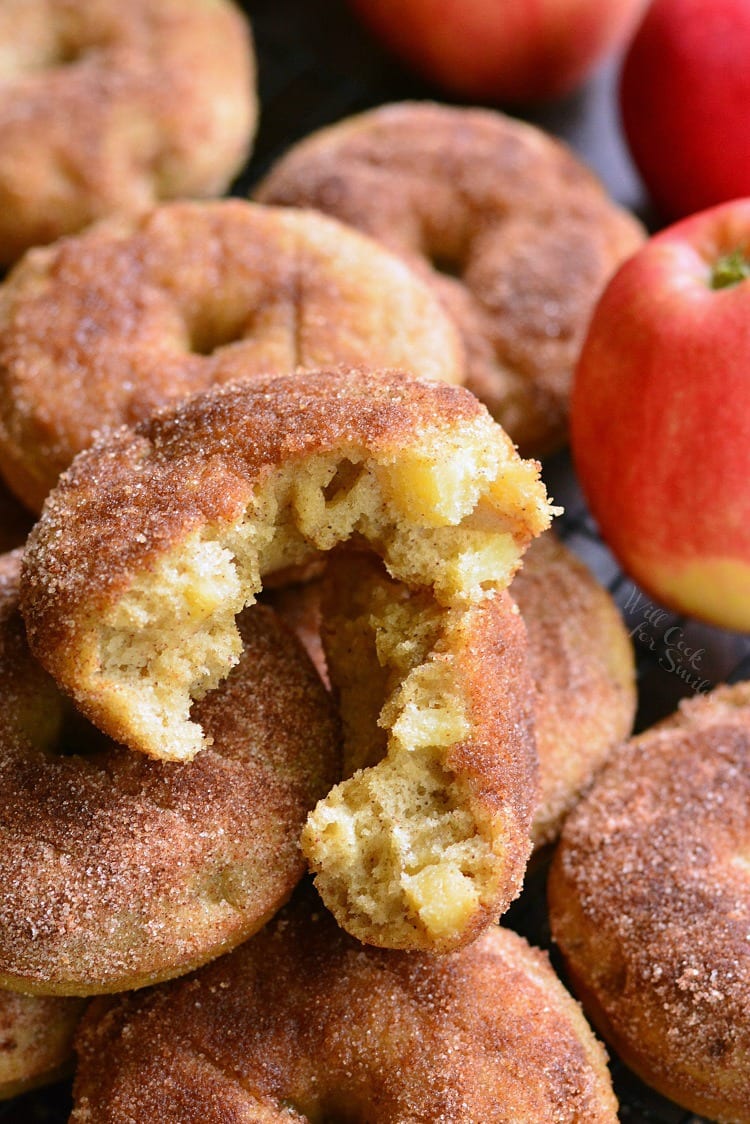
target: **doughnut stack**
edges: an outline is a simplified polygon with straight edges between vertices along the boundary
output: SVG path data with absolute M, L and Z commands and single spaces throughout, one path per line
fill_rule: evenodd
M 0 260 L 14 264 L 0 289 L 0 514 L 0 673 L 5 688 L 0 737 L 0 1098 L 56 1078 L 76 1066 L 74 1124 L 313 1120 L 613 1124 L 618 1114 L 604 1050 L 546 957 L 498 921 L 521 890 L 528 865 L 564 835 L 553 865 L 550 911 L 571 979 L 599 1030 L 648 1081 L 717 1119 L 749 1120 L 739 949 L 744 919 L 741 785 L 748 700 L 743 691 L 720 692 L 628 745 L 636 705 L 632 646 L 611 598 L 548 529 L 555 512 L 533 459 L 564 442 L 571 371 L 591 307 L 608 277 L 643 233 L 560 143 L 498 113 L 415 103 L 381 108 L 310 137 L 279 162 L 249 200 L 218 198 L 246 159 L 256 123 L 251 32 L 229 0 L 0 2 L 0 13 L 21 44 L 8 65 L 13 106 L 0 112 Z M 703 920 L 725 919 L 716 948 L 677 931 L 689 908 L 664 846 L 688 857 Z M 693 806 L 705 781 L 726 813 L 710 854 L 698 834 L 678 837 L 674 807 Z M 732 1010 L 685 1049 L 681 1027 L 733 990 Z M 632 804 L 648 808 L 657 838 L 615 837 Z M 73 116 L 81 117 L 81 149 L 60 150 Z M 735 864 L 709 894 L 705 873 L 722 859 Z M 720 1059 L 721 1087 L 707 1093 L 709 1058 Z M 38 123 L 33 136 L 13 129 L 21 111 Z M 663 929 L 652 919 L 650 902 L 664 896 Z M 672 1033 L 676 1056 L 655 1052 Z M 654 1004 L 634 1012 L 630 992 Z

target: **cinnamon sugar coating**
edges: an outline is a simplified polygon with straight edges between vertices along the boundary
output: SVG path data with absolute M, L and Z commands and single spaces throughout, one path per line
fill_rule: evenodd
M 529 668 L 535 685 L 534 725 L 539 761 L 540 803 L 534 818 L 532 836 L 535 848 L 556 839 L 566 815 L 585 792 L 615 747 L 630 735 L 636 710 L 635 662 L 632 645 L 616 605 L 583 564 L 550 532 L 533 543 L 510 589 L 527 627 Z
M 344 364 L 402 368 L 418 376 L 460 383 L 464 374 L 464 354 L 456 329 L 430 290 L 402 261 L 362 235 L 319 214 L 262 207 L 238 200 L 165 204 L 138 218 L 113 220 L 26 256 L 0 289 L 0 468 L 16 494 L 37 511 L 61 473 L 101 430 L 146 419 L 156 408 L 227 381 Z
M 0 1100 L 16 1096 L 32 1088 L 53 1082 L 73 1067 L 73 1039 L 76 1028 L 85 1007 L 85 1001 L 71 998 L 28 996 L 0 989 Z
M 642 242 L 644 234 L 636 220 L 609 199 L 598 181 L 565 146 L 533 127 L 486 109 L 464 109 L 429 103 L 401 103 L 381 107 L 331 126 L 301 141 L 277 163 L 254 194 L 261 202 L 316 208 L 366 232 L 402 256 L 430 282 L 461 330 L 468 357 L 467 386 L 483 400 L 525 455 L 540 455 L 565 441 L 571 376 L 593 306 L 610 275 Z
M 255 70 L 250 30 L 238 9 L 228 0 L 126 0 L 4 0 L 0 7 L 3 95 L 0 111 L 0 263 L 9 264 L 31 246 L 47 243 L 111 213 L 134 214 L 162 198 L 220 195 L 245 161 L 256 125 Z
M 231 955 L 190 978 L 139 996 L 95 1003 L 78 1038 L 79 1064 L 71 1124 L 105 1124 L 127 1120 L 139 1124 L 161 1119 L 218 1124 L 231 1120 L 275 1124 L 285 1121 L 357 1120 L 446 1124 L 615 1124 L 618 1114 L 603 1053 L 575 1004 L 553 973 L 545 956 L 509 930 L 493 929 L 462 952 L 439 958 L 363 948 L 336 928 L 324 911 L 318 912 L 309 894 L 302 894 L 263 931 Z
M 42 994 L 85 995 L 136 987 L 186 972 L 244 940 L 282 905 L 305 869 L 297 840 L 307 812 L 340 774 L 337 728 L 329 702 L 313 668 L 292 637 L 267 608 L 257 606 L 242 617 L 243 654 L 228 680 L 196 706 L 197 716 L 213 741 L 196 762 L 184 765 L 156 762 L 105 740 L 78 715 L 30 655 L 17 605 L 19 556 L 6 556 L 0 568 L 0 668 L 4 688 L 0 721 L 0 986 Z
M 684 702 L 677 716 L 629 742 L 605 769 L 590 794 L 567 820 L 550 876 L 551 924 L 575 987 L 593 1021 L 627 1063 L 651 1085 L 686 1108 L 716 1120 L 738 1124 L 750 1122 L 750 898 L 747 855 L 750 836 L 750 685 L 744 683 Z

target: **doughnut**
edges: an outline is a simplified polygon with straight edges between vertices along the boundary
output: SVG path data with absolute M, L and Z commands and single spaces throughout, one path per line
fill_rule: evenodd
M 427 378 L 462 382 L 465 361 L 457 331 L 428 288 L 397 258 L 357 232 L 319 214 L 262 207 L 239 200 L 165 204 L 135 219 L 106 222 L 53 246 L 29 252 L 0 289 L 0 470 L 16 494 L 36 512 L 64 469 L 103 427 L 137 423 L 165 403 L 231 380 L 341 364 L 398 367 Z
M 635 669 L 632 644 L 615 603 L 588 570 L 551 532 L 533 542 L 509 590 L 521 612 L 528 634 L 528 662 L 536 690 L 534 713 L 541 799 L 531 830 L 535 848 L 555 840 L 565 818 L 615 747 L 630 736 L 636 709 Z
M 591 792 L 567 820 L 550 875 L 550 922 L 575 988 L 596 1026 L 622 1057 L 647 1083 L 694 1113 L 734 1124 L 750 1123 L 750 894 L 747 857 L 750 841 L 750 683 L 743 683 L 685 702 L 675 718 L 631 740 L 606 767 Z
M 460 108 L 428 103 L 401 103 L 377 108 L 319 131 L 295 146 L 278 162 L 254 193 L 260 202 L 318 208 L 382 241 L 428 279 L 461 330 L 468 358 L 467 386 L 484 401 L 525 455 L 542 455 L 565 441 L 571 375 L 593 306 L 610 275 L 641 243 L 644 233 L 635 219 L 612 202 L 592 174 L 562 144 L 533 127 L 489 110 Z
M 337 723 L 322 684 L 295 640 L 267 607 L 256 606 L 242 617 L 243 655 L 226 682 L 197 705 L 197 715 L 213 744 L 192 764 L 158 762 L 107 741 L 79 717 L 29 653 L 18 608 L 19 551 L 0 564 L 0 678 L 3 684 L 0 770 L 0 987 L 41 995 L 87 995 L 137 987 L 188 971 L 252 935 L 285 901 L 305 869 L 297 840 L 307 812 L 340 775 Z
M 73 1038 L 85 1006 L 85 1000 L 72 998 L 25 996 L 6 990 L 0 990 L 0 1100 L 8 1099 L 40 1085 L 48 1084 L 65 1075 L 73 1064 Z
M 444 957 L 363 948 L 336 928 L 308 895 L 297 894 L 288 909 L 242 947 L 194 976 L 139 995 L 94 1002 L 76 1042 L 79 1058 L 71 1124 L 150 1124 L 155 1120 L 278 1124 L 308 1121 L 422 1122 L 435 1124 L 616 1124 L 617 1112 L 604 1053 L 575 1003 L 554 974 L 546 957 L 513 932 L 495 927 L 463 951 Z
M 518 611 L 507 594 L 499 594 L 467 610 L 445 612 L 426 589 L 414 590 L 388 577 L 381 563 L 369 554 L 333 555 L 325 581 L 322 612 L 327 665 L 339 706 L 344 734 L 344 781 L 309 816 L 301 840 L 321 896 L 341 925 L 365 943 L 395 948 L 423 948 L 443 952 L 469 942 L 500 915 L 521 890 L 529 852 L 529 830 L 537 799 L 536 766 L 532 727 L 533 687 L 526 665 L 526 635 Z
M 227 0 L 85 0 L 2 0 L 0 6 L 3 94 L 0 116 L 0 264 L 10 264 L 32 246 L 48 243 L 111 213 L 134 214 L 162 198 L 221 195 L 245 162 L 256 124 L 255 71 L 250 30 L 238 9 Z
M 552 513 L 535 463 L 520 460 L 507 436 L 469 391 L 442 383 L 417 381 L 396 371 L 336 370 L 231 384 L 191 398 L 134 429 L 118 431 L 80 455 L 48 500 L 24 552 L 23 608 L 32 650 L 99 728 L 137 751 L 174 760 L 188 760 L 205 744 L 199 722 L 190 719 L 190 704 L 225 677 L 240 650 L 234 616 L 254 600 L 267 575 L 306 561 L 352 537 L 373 547 L 393 577 L 424 593 L 432 606 L 432 626 L 414 638 L 416 667 L 394 653 L 394 673 L 382 717 L 389 731 L 389 756 L 374 781 L 399 779 L 398 793 L 383 788 L 380 813 L 360 804 L 360 783 L 337 789 L 328 808 L 329 824 L 306 842 L 308 858 L 320 872 L 330 859 L 339 872 L 342 847 L 349 853 L 349 876 L 379 940 L 403 939 L 403 915 L 420 914 L 408 931 L 418 941 L 447 948 L 484 908 L 471 879 L 484 869 L 497 896 L 493 825 L 475 821 L 469 807 L 456 807 L 473 772 L 472 753 L 485 736 L 471 721 L 473 685 L 466 677 L 471 664 L 442 649 L 443 641 L 466 647 L 463 624 L 481 615 L 476 607 L 507 585 L 529 540 L 548 525 Z M 399 879 L 380 884 L 362 865 L 399 835 L 404 853 L 419 842 L 420 870 L 409 868 L 410 894 Z M 413 798 L 418 813 L 421 793 L 435 822 L 417 815 L 404 822 L 399 800 Z M 442 861 L 446 831 L 466 860 L 465 874 L 454 860 Z M 464 764 L 463 784 L 447 778 L 443 762 L 454 756 Z M 521 713 L 513 735 L 522 739 L 526 724 Z M 358 891 L 361 878 L 373 885 L 370 896 Z M 417 874 L 426 900 L 418 906 Z M 354 925 L 350 902 L 345 924 Z

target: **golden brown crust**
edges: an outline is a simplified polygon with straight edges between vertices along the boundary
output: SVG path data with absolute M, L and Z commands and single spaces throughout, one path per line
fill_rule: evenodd
M 400 260 L 369 239 L 320 214 L 262 207 L 238 200 L 166 204 L 135 220 L 114 220 L 26 256 L 0 290 L 0 469 L 22 500 L 37 511 L 60 474 L 101 429 L 139 422 L 164 404 L 227 381 L 343 364 L 405 368 L 418 376 L 462 382 L 464 357 L 457 331 L 428 288 Z
M 488 110 L 464 109 L 427 103 L 406 103 L 384 106 L 325 129 L 301 142 L 280 160 L 255 193 L 265 203 L 315 207 L 365 231 L 399 253 L 432 284 L 462 331 L 468 356 L 468 384 L 526 454 L 542 455 L 565 439 L 571 375 L 592 308 L 611 273 L 644 239 L 641 225 L 609 199 L 596 179 L 563 145 L 530 126 Z
M 218 1124 L 230 1120 L 279 1124 L 283 1121 L 356 1119 L 427 1124 L 614 1124 L 618 1115 L 603 1054 L 576 1005 L 551 971 L 546 957 L 510 931 L 493 929 L 460 953 L 443 958 L 366 949 L 341 933 L 308 894 L 299 894 L 288 909 L 241 949 L 194 977 L 141 996 L 93 1006 L 80 1036 L 73 1124 L 101 1124 L 128 1119 L 133 1124 L 162 1119 Z
M 86 0 L 5 0 L 0 11 L 0 39 L 3 43 L 3 97 L 0 112 L 0 262 L 10 263 L 31 246 L 46 243 L 111 213 L 134 214 L 164 197 L 219 195 L 244 163 L 256 124 L 255 70 L 249 26 L 235 6 L 226 0 L 127 0 Z
M 18 1095 L 32 1088 L 53 1082 L 73 1068 L 73 1038 L 85 1006 L 85 1001 L 78 999 L 27 996 L 0 990 L 0 1100 Z
M 689 702 L 672 721 L 630 741 L 607 766 L 591 792 L 566 823 L 550 877 L 551 925 L 578 991 L 595 1022 L 617 1051 L 649 1084 L 691 1110 L 719 1120 L 745 1124 L 750 1120 L 750 963 L 748 956 L 750 897 L 747 886 L 748 812 L 750 805 L 750 685 L 741 684 Z
M 0 884 L 0 985 L 46 994 L 92 994 L 138 986 L 190 970 L 249 936 L 284 902 L 304 870 L 297 837 L 308 811 L 339 774 L 337 736 L 331 706 L 312 667 L 286 630 L 264 606 L 247 611 L 242 622 L 244 656 L 227 681 L 195 707 L 214 744 L 190 765 L 159 763 L 105 741 L 82 720 L 67 713 L 66 702 L 28 652 L 17 604 L 18 555 L 4 559 L 0 572 L 0 668 L 3 684 L 0 768 Z
M 597 583 L 586 567 L 549 532 L 532 544 L 510 589 L 527 627 L 529 667 L 536 686 L 535 729 L 540 768 L 539 774 L 541 798 L 534 820 L 532 837 L 535 848 L 556 839 L 566 815 L 587 789 L 615 746 L 630 736 L 636 707 L 635 667 L 632 646 L 618 610 L 606 590 Z

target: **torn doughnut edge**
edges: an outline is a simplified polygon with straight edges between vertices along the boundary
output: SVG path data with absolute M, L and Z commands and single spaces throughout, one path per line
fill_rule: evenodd
M 464 944 L 503 911 L 520 890 L 529 850 L 528 832 L 538 790 L 531 717 L 532 681 L 524 662 L 525 630 L 515 605 L 502 594 L 467 609 L 442 609 L 427 590 L 411 591 L 365 559 L 339 559 L 331 582 L 326 577 L 324 641 L 330 674 L 343 722 L 347 777 L 310 813 L 301 843 L 314 871 L 319 892 L 342 926 L 365 943 L 444 952 Z M 476 681 L 489 675 L 494 685 L 488 693 Z M 507 659 L 514 667 L 507 680 L 499 664 Z M 356 588 L 353 593 L 344 584 L 354 568 Z

